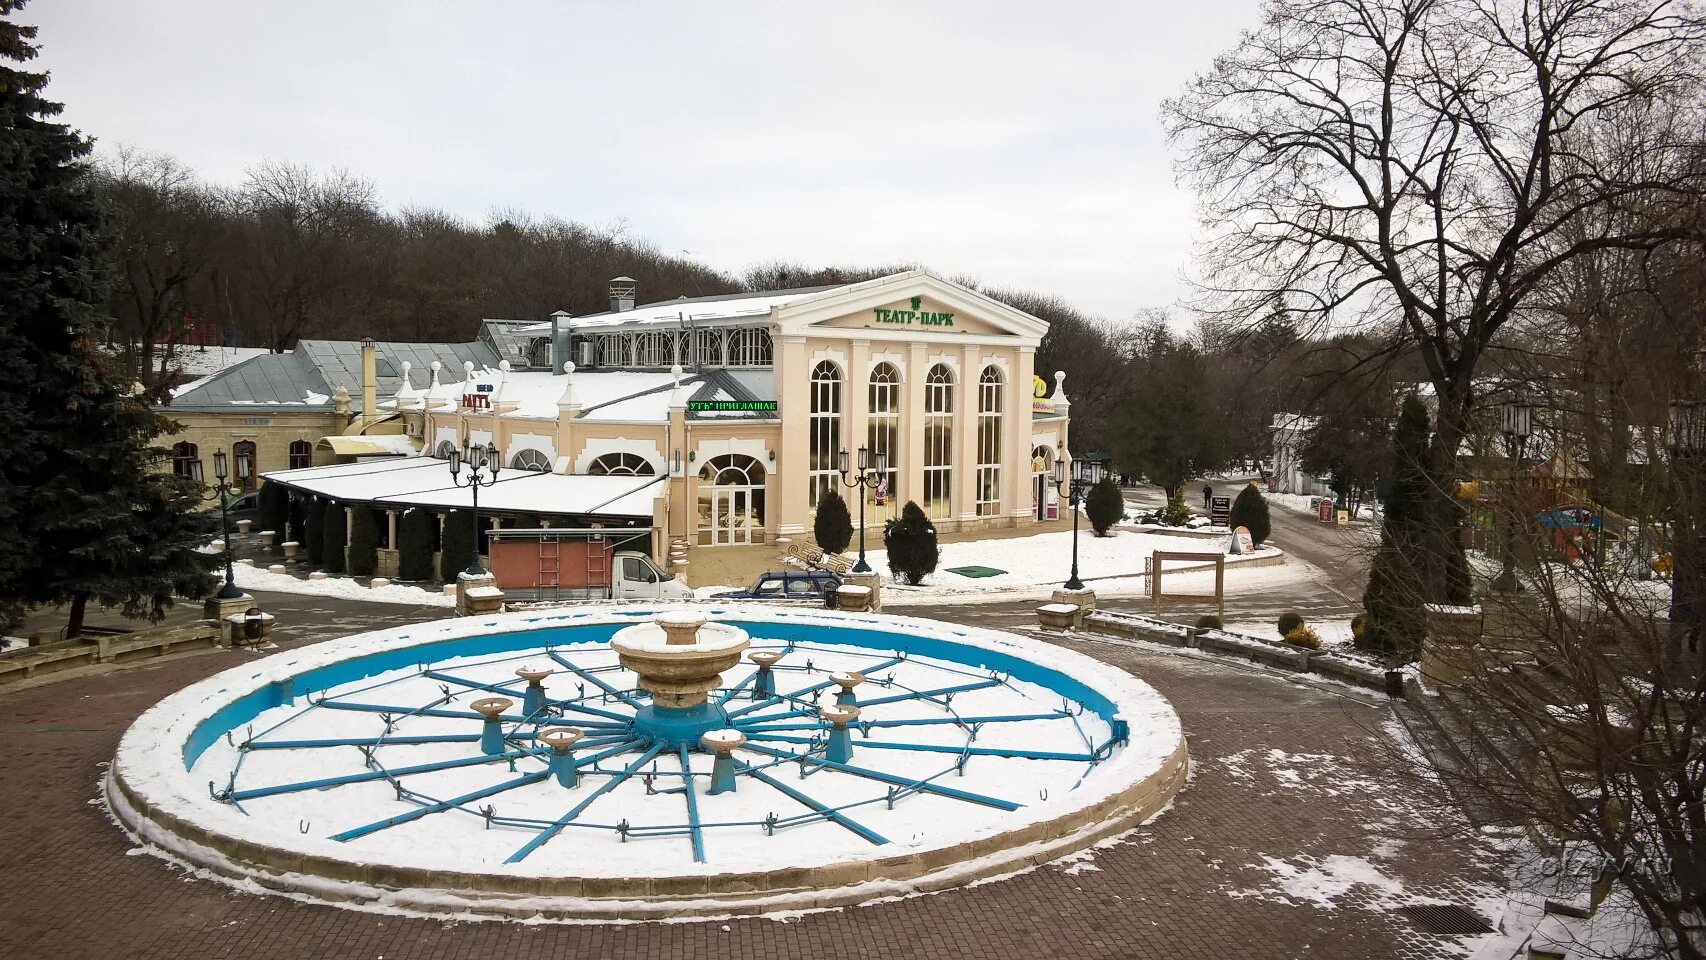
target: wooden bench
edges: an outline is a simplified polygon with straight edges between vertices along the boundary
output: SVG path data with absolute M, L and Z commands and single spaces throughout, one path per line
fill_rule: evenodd
M 102 635 L 55 641 L 0 653 L 0 686 L 26 678 L 92 664 L 121 662 L 148 657 L 162 656 L 187 649 L 222 646 L 223 642 L 221 626 L 212 620 L 198 620 L 185 624 L 112 635 Z
M 830 571 L 840 576 L 846 576 L 851 570 L 853 562 L 838 554 L 827 554 L 819 548 L 810 544 L 792 543 L 789 547 L 787 556 L 801 561 L 810 566 Z

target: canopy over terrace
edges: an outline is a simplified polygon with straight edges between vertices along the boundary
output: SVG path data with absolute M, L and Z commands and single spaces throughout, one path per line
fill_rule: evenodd
M 480 490 L 480 507 L 483 515 L 538 516 L 552 520 L 573 520 L 573 525 L 654 526 L 667 476 L 571 475 L 515 469 L 500 471 L 496 483 Z M 265 478 L 297 491 L 348 503 L 364 503 L 383 508 L 425 507 L 437 511 L 472 509 L 472 491 L 453 482 L 445 460 L 428 457 L 401 457 L 266 473 Z

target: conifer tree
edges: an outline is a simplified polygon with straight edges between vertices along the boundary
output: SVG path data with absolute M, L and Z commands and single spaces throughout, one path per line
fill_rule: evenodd
M 1096 536 L 1106 536 L 1109 529 L 1124 517 L 1125 511 L 1124 497 L 1112 475 L 1104 477 L 1091 487 L 1085 501 L 1085 513 Z
M 922 583 L 925 577 L 936 570 L 940 555 L 936 529 L 915 501 L 908 501 L 903 508 L 900 517 L 885 524 L 884 540 L 891 575 L 913 586 Z
M 830 490 L 825 493 L 818 502 L 814 524 L 814 538 L 821 549 L 826 553 L 839 554 L 847 549 L 853 534 L 853 527 L 847 504 L 838 491 Z
M 469 568 L 475 555 L 475 550 L 470 512 L 457 510 L 449 512 L 444 519 L 440 550 L 440 578 L 447 583 L 454 583 L 458 575 Z
M 1393 434 L 1394 448 L 1390 484 L 1385 495 L 1381 541 L 1371 564 L 1370 579 L 1363 598 L 1366 620 L 1361 646 L 1408 661 L 1418 656 L 1425 629 L 1417 559 L 1426 545 L 1430 489 L 1428 472 L 1429 414 L 1424 404 L 1413 393 L 1404 399 Z
M 324 562 L 324 523 L 326 515 L 327 501 L 315 497 L 308 500 L 303 507 L 304 518 L 302 547 L 306 553 L 310 564 L 318 566 Z
M 278 483 L 264 479 L 259 492 L 260 510 L 260 521 L 263 530 L 274 531 L 271 546 L 277 546 L 289 538 L 288 528 L 290 516 L 290 495 L 287 489 Z
M 348 567 L 350 574 L 358 576 L 372 576 L 377 568 L 378 527 L 374 510 L 364 505 L 356 505 L 352 510 L 349 534 Z
M 399 565 L 398 574 L 400 579 L 407 581 L 424 581 L 433 579 L 435 573 L 432 561 L 432 555 L 436 546 L 437 516 L 424 508 L 411 508 L 400 518 L 398 535 Z
M 1228 524 L 1235 530 L 1241 526 L 1248 528 L 1254 545 L 1259 546 L 1267 539 L 1271 532 L 1271 520 L 1267 502 L 1255 485 L 1246 484 L 1232 503 Z
M 307 508 L 310 498 L 303 495 L 292 493 L 289 498 L 289 508 L 287 532 L 285 536 L 286 541 L 298 543 L 299 547 L 307 542 L 306 526 Z
M 346 571 L 346 550 L 349 524 L 348 511 L 344 504 L 333 501 L 327 501 L 325 509 L 322 531 L 323 541 L 321 563 L 327 572 L 336 574 Z
M 216 520 L 199 510 L 201 492 L 191 480 L 153 469 L 165 452 L 151 442 L 171 425 L 148 408 L 153 397 L 136 389 L 96 351 L 104 289 L 100 259 L 104 254 L 98 209 L 87 188 L 88 139 L 54 119 L 62 107 L 41 95 L 49 77 L 18 68 L 37 55 L 36 28 L 15 22 L 21 0 L 0 0 L 0 436 L 6 437 L 6 454 L 0 462 L 0 620 L 10 621 L 29 606 L 68 603 L 67 635 L 79 635 L 88 602 L 121 607 L 126 616 L 160 619 L 177 596 L 201 597 L 215 590 L 218 558 L 195 548 L 215 535 Z

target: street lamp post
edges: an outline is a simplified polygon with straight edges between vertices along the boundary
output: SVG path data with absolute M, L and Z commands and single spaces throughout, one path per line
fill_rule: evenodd
M 1516 527 L 1518 500 L 1515 482 L 1521 471 L 1521 463 L 1527 440 L 1531 436 L 1533 407 L 1520 395 L 1500 405 L 1502 430 L 1512 467 L 1505 496 L 1506 506 L 1502 535 L 1502 570 L 1490 585 L 1491 591 L 1499 593 L 1520 592 L 1521 588 L 1514 571 Z
M 1101 479 L 1101 468 L 1099 463 L 1081 460 L 1071 460 L 1071 479 L 1068 485 L 1068 458 L 1064 457 L 1055 460 L 1052 481 L 1057 493 L 1064 493 L 1073 514 L 1072 562 L 1070 576 L 1063 586 L 1067 591 L 1082 591 L 1085 587 L 1079 576 L 1078 553 L 1079 508 L 1086 499 L 1089 487 Z
M 871 569 L 866 560 L 865 525 L 865 489 L 879 486 L 888 471 L 888 455 L 886 451 L 876 452 L 873 470 L 868 447 L 860 446 L 857 452 L 857 474 L 850 477 L 848 451 L 839 451 L 839 471 L 842 483 L 849 488 L 859 488 L 859 557 L 851 572 L 856 573 L 870 573 Z
M 220 500 L 225 562 L 225 583 L 215 596 L 222 600 L 237 599 L 245 594 L 235 586 L 231 539 L 232 535 L 228 509 L 228 496 L 248 479 L 248 461 L 240 457 L 237 461 L 238 476 L 236 485 L 228 484 L 227 457 L 223 450 L 217 450 L 213 455 L 216 482 L 215 487 Z M 198 470 L 194 479 L 200 479 Z
M 480 532 L 478 522 L 478 491 L 482 485 L 489 486 L 495 484 L 500 467 L 498 461 L 498 451 L 493 443 L 482 446 L 465 444 L 460 456 L 454 453 L 447 460 L 453 483 L 459 487 L 466 486 L 470 488 L 472 496 L 473 552 L 470 565 L 465 572 L 470 577 L 483 577 L 486 572 L 480 561 Z M 465 460 L 469 468 L 467 483 L 463 482 L 459 474 L 460 467 Z

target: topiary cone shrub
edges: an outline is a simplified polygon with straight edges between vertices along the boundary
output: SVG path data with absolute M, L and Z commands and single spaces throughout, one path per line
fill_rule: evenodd
M 1224 624 L 1221 618 L 1215 615 L 1205 615 L 1198 618 L 1195 624 L 1196 629 L 1210 629 L 1219 630 L 1224 629 Z
M 846 502 L 837 491 L 832 490 L 825 493 L 818 502 L 814 524 L 814 538 L 821 549 L 827 553 L 840 554 L 846 550 L 852 538 L 853 530 L 851 516 Z
M 344 505 L 329 500 L 325 509 L 323 527 L 322 565 L 328 573 L 343 573 L 346 568 L 346 556 L 345 549 L 348 538 L 348 512 Z
M 1246 485 L 1234 501 L 1231 508 L 1229 523 L 1232 529 L 1243 526 L 1249 529 L 1253 543 L 1258 546 L 1266 540 L 1271 532 L 1271 524 L 1268 506 L 1265 499 L 1254 485 Z
M 308 542 L 305 530 L 308 498 L 292 493 L 289 498 L 289 515 L 287 532 L 283 540 L 296 543 L 300 545 Z
M 915 501 L 908 501 L 903 508 L 900 517 L 885 524 L 884 541 L 890 570 L 895 579 L 914 586 L 922 583 L 925 577 L 936 570 L 940 555 L 936 530 Z
M 471 524 L 471 512 L 453 510 L 445 516 L 440 548 L 440 578 L 447 583 L 454 583 L 458 575 L 468 569 L 474 557 L 474 534 Z
M 267 545 L 275 547 L 289 539 L 288 527 L 290 522 L 290 494 L 286 488 L 275 482 L 264 479 L 259 493 L 260 509 L 260 522 L 263 529 L 273 531 L 272 542 Z
M 328 502 L 314 497 L 304 505 L 303 539 L 300 541 L 307 553 L 310 564 L 317 566 L 323 564 L 324 552 L 324 524 Z
M 358 505 L 353 508 L 349 536 L 348 561 L 349 573 L 358 576 L 372 576 L 377 570 L 378 527 L 374 511 L 370 508 Z
M 1085 503 L 1085 512 L 1096 536 L 1107 536 L 1110 528 L 1124 516 L 1125 505 L 1122 493 L 1111 475 L 1105 477 L 1090 488 Z
M 407 581 L 424 581 L 434 579 L 433 558 L 437 529 L 436 515 L 422 508 L 411 508 L 400 517 L 398 534 L 399 566 L 398 573 L 399 579 Z

